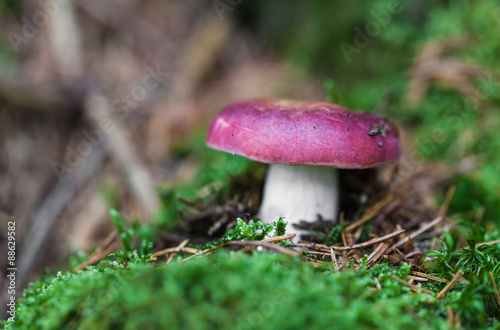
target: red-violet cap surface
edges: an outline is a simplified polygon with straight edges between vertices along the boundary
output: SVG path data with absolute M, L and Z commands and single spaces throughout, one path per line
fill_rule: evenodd
M 382 163 L 395 162 L 401 154 L 400 142 L 391 124 L 385 120 L 373 114 L 352 111 L 337 105 L 323 102 L 299 101 L 282 99 L 257 99 L 233 103 L 226 107 L 214 118 L 207 131 L 206 142 L 209 147 L 265 163 L 283 163 L 293 165 L 305 164 L 343 168 L 368 168 Z

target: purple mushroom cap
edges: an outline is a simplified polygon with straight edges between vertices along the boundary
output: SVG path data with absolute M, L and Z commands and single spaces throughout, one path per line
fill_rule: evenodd
M 209 147 L 265 163 L 283 163 L 291 165 L 316 165 L 350 169 L 361 168 L 369 168 L 382 163 L 396 162 L 401 153 L 401 146 L 396 133 L 390 124 L 382 118 L 369 113 L 355 112 L 334 104 L 322 102 L 299 101 L 282 99 L 257 99 L 233 103 L 223 109 L 211 123 L 206 136 L 206 142 Z

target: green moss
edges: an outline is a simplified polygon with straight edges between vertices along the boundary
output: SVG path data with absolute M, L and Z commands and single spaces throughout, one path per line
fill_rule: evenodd
M 212 256 L 184 263 L 178 262 L 162 267 L 142 263 L 118 270 L 92 268 L 72 274 L 62 274 L 34 283 L 25 294 L 26 298 L 19 303 L 16 328 L 65 329 L 101 329 L 112 328 L 135 329 L 139 328 L 198 329 L 239 329 L 254 328 L 271 329 L 328 328 L 332 327 L 366 329 L 378 328 L 401 329 L 419 327 L 445 328 L 445 320 L 420 316 L 418 309 L 422 306 L 437 308 L 432 297 L 422 294 L 406 295 L 404 287 L 390 279 L 390 275 L 399 272 L 402 277 L 410 269 L 397 270 L 382 266 L 373 271 L 335 273 L 321 271 L 297 259 L 269 253 L 256 253 L 251 256 L 235 253 L 219 252 Z M 383 285 L 389 288 L 383 291 L 374 290 L 373 274 L 380 276 Z M 12 324 L 8 324 L 7 329 L 13 328 Z

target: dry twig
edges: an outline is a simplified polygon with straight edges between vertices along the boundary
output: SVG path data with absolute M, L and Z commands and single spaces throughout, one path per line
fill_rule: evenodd
M 452 280 L 436 295 L 436 299 L 439 300 L 443 299 L 448 291 L 450 291 L 452 288 L 454 286 L 461 276 L 463 272 L 462 270 L 459 270 Z
M 249 246 L 260 247 L 283 254 L 291 256 L 303 258 L 302 254 L 297 251 L 290 249 L 285 248 L 279 245 L 265 242 L 261 241 L 230 241 L 224 244 L 225 245 L 230 245 Z
M 95 264 L 106 257 L 113 252 L 117 251 L 121 246 L 121 240 L 118 240 L 112 244 L 107 248 L 101 251 L 90 256 L 88 260 L 85 262 L 73 268 L 73 272 L 84 269 L 88 266 L 91 266 Z
M 334 268 L 338 273 L 339 269 L 339 268 L 336 257 L 336 253 L 333 249 L 332 247 L 330 253 L 331 254 L 332 264 Z
M 390 234 L 358 244 L 350 246 L 341 246 L 343 247 L 335 246 L 327 246 L 322 244 L 314 243 L 301 243 L 293 245 L 296 247 L 302 247 L 325 252 L 329 253 L 331 247 L 332 248 L 337 251 L 346 251 L 360 249 L 388 240 L 404 232 L 406 230 L 402 229 L 403 230 L 396 231 Z
M 404 182 L 393 191 L 392 191 L 383 199 L 365 210 L 361 219 L 353 223 L 344 229 L 347 232 L 351 231 L 359 227 L 368 221 L 381 212 L 382 208 L 383 209 L 393 202 L 397 197 L 401 197 L 401 195 L 404 191 L 408 191 L 411 186 L 411 183 L 415 176 L 413 176 Z
M 412 291 L 417 292 L 420 290 L 421 291 L 428 294 L 433 294 L 433 292 L 427 289 L 416 286 L 405 281 L 393 275 L 392 274 L 392 279 L 400 283 L 409 287 Z
M 443 219 L 442 217 L 438 217 L 418 230 L 414 232 L 408 236 L 402 239 L 392 246 L 389 250 L 389 252 L 396 248 L 397 248 L 408 242 L 409 239 L 414 239 L 424 232 L 430 229 L 440 223 Z
M 368 257 L 367 262 L 367 268 L 370 268 L 379 260 L 390 245 L 390 241 L 386 241 L 379 244 Z
M 495 296 L 498 307 L 500 308 L 500 293 L 496 284 L 496 282 L 492 271 L 489 271 L 489 275 L 492 282 L 495 293 Z

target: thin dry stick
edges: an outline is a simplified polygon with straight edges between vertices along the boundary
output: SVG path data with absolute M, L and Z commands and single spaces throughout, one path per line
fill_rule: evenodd
M 397 257 L 393 255 L 384 254 L 386 255 L 383 255 L 383 258 L 389 261 L 389 263 L 393 264 L 397 264 L 401 262 L 400 258 Z
M 489 271 L 489 275 L 493 285 L 495 293 L 496 300 L 499 307 L 500 307 L 500 294 L 497 287 L 492 271 Z
M 297 235 L 294 234 L 287 234 L 289 235 L 278 236 L 270 238 L 268 238 L 261 241 L 263 242 L 276 242 L 293 238 Z
M 171 248 L 164 250 L 163 251 L 169 250 L 167 253 L 172 252 L 182 252 L 195 253 L 191 256 L 184 259 L 183 258 L 183 262 L 188 260 L 202 255 L 213 251 L 227 244 L 228 243 L 225 243 L 218 246 L 211 248 L 210 248 L 203 250 L 196 250 L 196 252 L 194 252 L 195 250 L 196 249 L 192 249 L 186 250 L 187 248 L 182 249 L 182 251 L 170 251 L 170 250 L 174 250 L 178 248 Z M 295 235 L 293 234 L 289 234 L 287 235 L 279 236 L 271 238 L 266 239 L 259 242 L 268 243 L 289 239 L 295 237 Z M 155 253 L 154 258 L 158 253 L 163 252 L 161 251 Z M 249 244 L 247 245 L 251 245 L 253 244 Z
M 463 272 L 462 270 L 459 270 L 452 280 L 437 294 L 436 299 L 439 300 L 443 299 L 447 292 L 451 290 L 451 289 L 456 283 L 459 279 Z
M 413 275 L 420 277 L 421 277 L 434 281 L 444 283 L 448 283 L 449 281 L 445 279 L 442 279 L 438 277 L 426 274 L 421 272 L 415 271 L 411 271 L 410 274 Z
M 170 253 L 177 253 L 182 252 L 193 253 L 197 253 L 201 251 L 193 248 L 185 247 L 187 244 L 189 240 L 187 239 L 183 241 L 176 247 L 173 247 L 158 251 L 153 254 L 153 257 L 156 258 L 163 255 Z
M 405 255 L 405 258 L 410 258 L 415 256 L 419 256 L 423 254 L 421 251 L 413 251 Z
M 50 36 L 49 40 L 53 56 L 57 65 L 58 72 L 64 77 L 71 77 L 73 78 L 82 76 L 83 71 L 82 48 L 82 43 L 81 30 L 75 18 L 75 12 L 73 3 L 67 3 L 63 6 L 59 5 L 56 0 L 48 0 L 43 3 L 46 11 L 50 12 L 49 6 L 52 8 L 58 8 L 59 13 L 56 15 L 50 15 L 51 18 L 48 25 L 48 32 Z
M 442 217 L 438 217 L 426 225 L 422 227 L 418 230 L 406 237 L 402 239 L 395 244 L 390 248 L 388 252 L 390 252 L 394 249 L 399 247 L 406 243 L 409 239 L 413 240 L 424 232 L 428 230 L 441 222 L 443 219 Z
M 382 209 L 390 204 L 398 196 L 405 190 L 407 190 L 410 186 L 410 184 L 416 176 L 420 174 L 421 170 L 413 175 L 407 180 L 401 184 L 393 191 L 389 192 L 387 196 L 383 199 L 365 210 L 361 219 L 353 223 L 344 229 L 348 232 L 353 230 L 359 227 L 372 218 L 378 214 L 379 214 Z
M 404 285 L 409 287 L 412 291 L 417 292 L 420 290 L 425 293 L 432 294 L 433 292 L 429 290 L 416 286 L 405 281 L 393 275 L 392 274 L 392 279 Z
M 417 281 L 424 282 L 428 282 L 429 280 L 427 278 L 423 277 L 416 276 L 412 276 L 412 278 L 413 278 Z
M 182 262 L 185 262 L 203 255 L 212 253 L 214 251 L 232 242 L 241 242 L 250 243 L 245 245 L 253 245 L 251 246 L 259 245 L 260 242 L 261 244 L 260 245 L 266 244 L 266 248 L 268 244 L 276 248 L 269 248 L 271 249 L 281 253 L 289 254 L 292 251 L 298 253 L 293 255 L 303 257 L 299 252 L 293 250 L 287 249 L 284 248 L 277 244 L 272 244 L 267 242 L 261 241 L 231 241 L 219 245 L 212 248 L 208 248 L 190 256 L 182 260 Z M 280 238 L 285 239 L 291 235 L 285 235 Z M 279 249 L 283 249 L 287 251 L 289 253 L 286 253 Z M 238 243 L 234 244 L 232 245 L 238 245 Z
M 332 264 L 334 268 L 337 272 L 339 271 L 339 267 L 337 262 L 336 255 L 336 254 L 332 247 L 330 252 L 331 254 Z
M 347 246 L 352 245 L 356 243 L 355 240 L 354 235 L 355 237 L 354 233 L 350 232 L 346 232 L 344 228 L 344 231 L 342 231 L 344 234 L 345 239 L 344 246 Z
M 445 199 L 438 212 L 438 217 L 429 223 L 413 233 L 396 243 L 389 251 L 389 252 L 396 248 L 401 246 L 410 240 L 414 240 L 415 238 L 436 225 L 442 221 L 450 203 L 456 189 L 457 187 L 453 186 L 448 189 Z
M 447 321 L 448 329 L 453 329 L 454 327 L 454 315 L 453 311 L 450 306 L 446 306 L 447 316 Z
M 302 260 L 303 258 L 304 260 L 309 262 L 315 266 L 319 266 L 327 263 L 329 262 L 314 259 L 304 256 L 302 256 Z
M 369 268 L 372 266 L 379 260 L 390 245 L 390 241 L 386 241 L 379 244 L 369 256 L 367 260 L 367 268 Z
M 220 245 L 215 247 L 206 249 L 198 252 L 198 253 L 192 255 L 182 260 L 182 262 L 185 262 L 203 255 L 206 255 L 210 254 L 216 250 L 223 246 L 224 245 Z
M 279 245 L 260 241 L 230 241 L 225 243 L 225 245 L 230 245 L 249 246 L 262 247 L 272 251 L 278 252 L 286 255 L 303 258 L 302 254 L 297 251 L 285 248 Z
M 400 255 L 403 259 L 404 260 L 409 264 L 410 264 L 409 260 L 403 255 L 399 249 L 395 248 L 396 253 Z
M 396 231 L 390 234 L 358 244 L 350 246 L 344 246 L 340 247 L 336 246 L 328 246 L 320 244 L 314 243 L 310 243 L 304 244 L 302 243 L 293 245 L 296 247 L 302 247 L 309 248 L 314 250 L 323 251 L 328 253 L 332 247 L 335 251 L 346 251 L 363 248 L 388 240 L 404 232 L 406 230 L 402 229 L 403 230 Z
M 447 211 L 452 198 L 456 190 L 456 186 L 451 186 L 448 190 L 445 197 L 444 201 L 440 208 L 438 212 L 438 217 L 444 217 Z
M 395 197 L 395 193 L 391 191 L 385 198 L 373 205 L 364 212 L 363 215 L 360 220 L 357 221 L 353 223 L 344 229 L 345 232 L 349 232 L 359 227 L 368 221 L 376 215 L 380 213 L 381 210 L 393 201 Z
M 322 255 L 320 256 L 327 257 L 325 256 L 329 255 L 331 254 L 326 252 L 310 251 L 306 251 L 307 254 Z
M 192 208 L 193 208 L 199 211 L 204 209 L 205 207 L 205 205 L 191 201 L 181 196 L 177 196 L 177 200 L 189 207 Z
M 99 253 L 108 248 L 113 241 L 118 235 L 118 232 L 115 230 L 113 230 L 105 239 L 102 245 L 96 249 L 96 253 Z
M 183 240 L 178 246 L 178 248 L 182 249 L 183 248 L 188 244 L 189 240 L 187 239 Z M 176 252 L 170 254 L 166 262 L 168 264 L 172 261 L 177 254 L 178 253 L 174 253 Z
M 490 245 L 499 244 L 500 242 L 500 240 L 494 240 L 496 241 L 485 242 L 479 243 L 475 245 L 476 248 L 483 245 Z M 466 250 L 469 247 L 465 247 Z
M 84 269 L 88 266 L 94 265 L 95 264 L 101 260 L 106 257 L 111 253 L 117 250 L 121 247 L 121 240 L 119 240 L 110 245 L 108 248 L 99 253 L 93 255 L 85 262 L 73 268 L 73 272 Z

